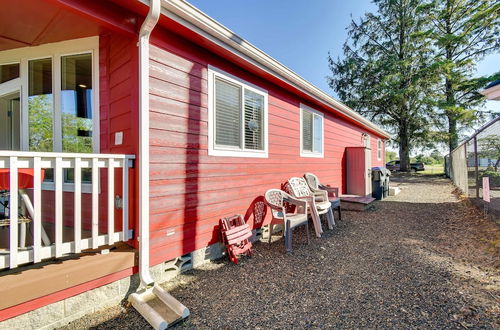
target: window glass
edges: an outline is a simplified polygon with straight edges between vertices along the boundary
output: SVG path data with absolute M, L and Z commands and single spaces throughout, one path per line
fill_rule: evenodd
M 91 54 L 61 56 L 61 101 L 62 145 L 63 152 L 92 153 L 93 112 L 92 105 L 92 59 Z
M 245 89 L 245 108 L 244 112 L 245 120 L 245 148 L 250 149 L 259 150 L 263 150 L 263 121 L 264 101 L 264 97 L 257 93 Z
M 0 83 L 3 83 L 19 77 L 20 76 L 19 63 L 13 63 L 15 64 L 10 64 L 0 65 Z
M 319 114 L 307 109 L 301 108 L 302 118 L 302 146 L 301 153 L 308 154 L 312 156 L 322 156 L 323 150 L 323 117 Z
M 314 117 L 314 140 L 313 147 L 314 145 L 313 151 L 319 153 L 323 152 L 322 151 L 322 147 L 323 129 L 323 121 L 321 116 L 315 114 Z
M 53 105 L 52 82 L 52 61 L 50 57 L 45 59 L 33 60 L 28 62 L 28 77 L 29 81 L 28 92 L 29 135 L 29 150 L 42 152 L 53 151 Z
M 215 83 L 215 127 L 216 131 L 215 144 L 221 146 L 226 146 L 241 147 L 241 87 L 218 78 L 216 78 Z
M 307 111 L 302 111 L 302 150 L 312 152 L 313 150 L 313 141 L 312 137 L 313 127 L 313 115 L 311 112 Z

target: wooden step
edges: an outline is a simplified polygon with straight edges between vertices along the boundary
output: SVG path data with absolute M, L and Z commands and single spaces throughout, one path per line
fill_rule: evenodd
M 373 203 L 375 200 L 375 198 L 367 196 L 345 195 L 344 195 L 340 197 L 341 203 L 341 208 L 344 210 L 361 211 L 365 211 L 373 207 Z

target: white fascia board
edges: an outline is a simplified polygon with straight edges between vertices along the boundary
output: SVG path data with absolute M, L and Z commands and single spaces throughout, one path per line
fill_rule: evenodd
M 326 106 L 343 114 L 350 118 L 356 122 L 386 138 L 391 139 L 390 134 L 359 114 L 354 111 L 344 104 L 324 92 L 288 68 L 230 30 L 187 2 L 182 0 L 162 0 L 162 14 L 167 17 L 195 32 L 214 43 L 257 67 L 265 72 L 270 74 L 305 93 Z M 149 6 L 149 1 L 145 0 L 138 0 L 145 4 Z

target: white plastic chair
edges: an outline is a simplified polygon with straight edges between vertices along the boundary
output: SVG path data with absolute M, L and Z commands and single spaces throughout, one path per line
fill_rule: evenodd
M 305 225 L 306 227 L 308 245 L 310 243 L 307 210 L 307 202 L 303 200 L 298 200 L 281 190 L 275 189 L 270 189 L 265 194 L 265 199 L 267 204 L 271 208 L 272 218 L 271 222 L 269 225 L 269 244 L 271 243 L 273 228 L 275 224 L 283 224 L 284 226 L 285 248 L 287 253 L 292 253 L 292 230 L 301 225 Z M 286 202 L 295 206 L 295 212 L 290 212 L 287 208 Z
M 338 210 L 339 220 L 341 220 L 341 203 L 339 193 L 339 188 L 321 184 L 318 178 L 315 174 L 311 173 L 304 173 L 304 177 L 310 188 L 314 192 L 321 190 L 327 191 L 330 204 L 331 202 L 332 213 L 334 217 L 333 211 L 336 209 Z M 334 223 L 335 225 L 335 218 Z
M 307 201 L 309 206 L 309 210 L 315 226 L 316 237 L 320 237 L 323 232 L 321 222 L 320 215 L 326 214 L 329 229 L 333 229 L 334 224 L 333 215 L 331 208 L 331 204 L 328 199 L 328 195 L 326 191 L 321 191 L 315 192 L 311 191 L 307 183 L 304 178 L 292 177 L 282 187 L 282 189 L 297 199 L 303 199 Z

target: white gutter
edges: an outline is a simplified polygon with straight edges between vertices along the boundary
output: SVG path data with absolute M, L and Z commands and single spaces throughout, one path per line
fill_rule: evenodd
M 324 92 L 282 64 L 207 15 L 187 2 L 182 0 L 162 0 L 162 14 L 171 19 L 195 32 L 214 43 L 232 53 L 303 92 L 329 108 L 332 108 L 365 127 L 389 139 L 391 138 L 390 134 L 359 114 L 354 111 L 344 104 Z M 143 2 L 146 0 L 138 0 Z
M 149 41 L 151 33 L 159 19 L 161 7 L 160 0 L 151 0 L 149 4 L 149 11 L 140 29 L 138 45 L 139 49 L 139 124 L 140 131 L 139 138 L 139 214 L 140 218 L 139 231 L 139 273 L 141 284 L 138 291 L 129 295 L 128 300 L 131 304 L 149 323 L 156 330 L 163 330 L 189 316 L 189 310 L 182 304 L 157 284 L 153 281 L 149 267 L 149 259 L 150 255 L 149 246 L 149 170 Z
M 149 139 L 149 41 L 151 33 L 158 21 L 160 15 L 161 7 L 160 0 L 151 0 L 149 6 L 149 12 L 142 25 L 140 30 L 138 43 L 139 49 L 139 154 L 139 216 L 140 220 L 139 233 L 139 271 L 142 287 L 150 287 L 154 285 L 154 282 L 149 271 L 149 235 L 150 231 L 149 224 L 149 214 L 150 210 L 149 205 Z

